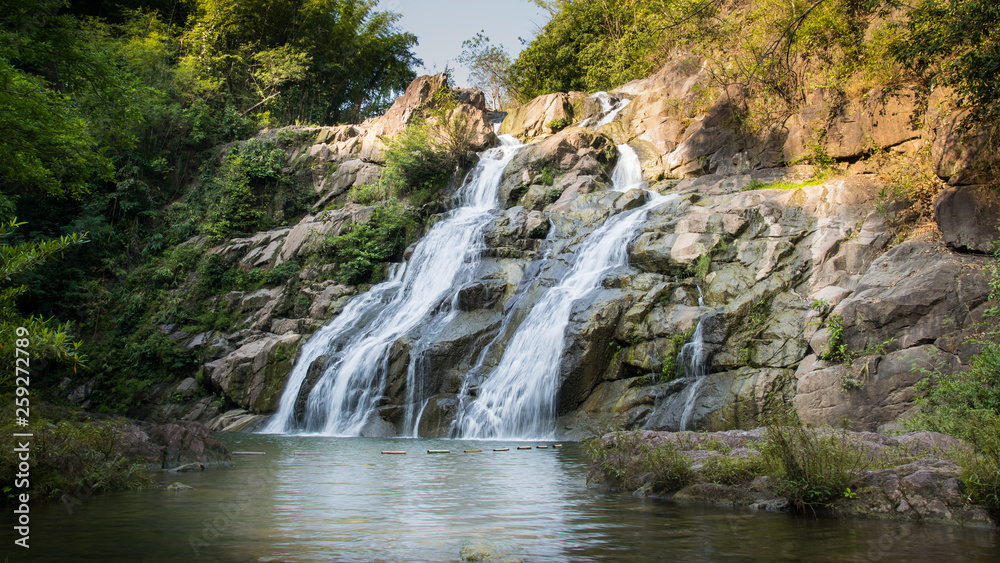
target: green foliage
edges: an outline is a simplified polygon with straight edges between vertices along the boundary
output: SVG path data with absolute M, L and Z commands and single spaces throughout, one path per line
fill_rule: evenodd
M 730 486 L 745 484 L 751 481 L 758 476 L 764 474 L 765 468 L 763 457 L 755 454 L 743 456 L 723 456 L 706 458 L 703 462 L 701 472 L 705 479 L 709 482 Z
M 266 229 L 307 212 L 311 194 L 307 187 L 295 185 L 283 172 L 285 153 L 270 140 L 252 138 L 232 148 L 225 157 L 217 174 L 208 178 L 203 186 L 198 198 L 192 202 L 191 211 L 204 208 L 204 218 L 200 225 L 201 232 L 217 241 Z
M 511 86 L 510 72 L 512 63 L 509 56 L 502 45 L 496 46 L 491 43 L 489 38 L 481 30 L 475 37 L 462 43 L 463 50 L 457 61 L 469 68 L 471 84 L 478 87 L 485 93 L 488 104 L 493 109 L 498 110 L 509 102 Z
M 347 194 L 347 200 L 351 202 L 363 205 L 370 205 L 387 200 L 391 195 L 387 185 L 382 182 L 378 182 L 371 184 L 367 184 L 352 187 Z
M 137 489 L 150 483 L 144 463 L 126 456 L 122 450 L 127 423 L 121 420 L 86 421 L 61 421 L 55 424 L 36 420 L 37 427 L 29 429 L 34 435 L 32 442 L 31 495 L 32 500 L 49 500 L 85 487 L 97 492 Z M 16 445 L 11 434 L 27 430 L 13 425 L 12 410 L 8 409 L 2 420 L 0 446 L 10 453 Z M 13 486 L 17 472 L 17 455 L 5 455 L 0 462 L 0 482 Z
M 689 4 L 682 1 L 670 2 L 623 0 L 581 0 L 583 1 L 549 3 L 553 16 L 513 64 L 510 70 L 511 86 L 518 100 L 525 101 L 545 93 L 556 92 L 606 90 L 634 79 L 646 76 L 664 56 L 662 37 L 657 31 L 663 27 L 662 4 Z
M 699 279 L 704 279 L 708 272 L 711 262 L 711 253 L 707 253 L 700 256 L 693 264 L 691 268 L 692 274 Z
M 842 316 L 836 314 L 830 316 L 827 320 L 827 326 L 829 333 L 829 337 L 827 349 L 821 354 L 820 359 L 825 361 L 840 362 L 846 361 L 849 356 L 846 343 L 843 336 L 844 329 Z
M 409 123 L 408 127 L 390 141 L 385 153 L 386 163 L 382 178 L 389 191 L 397 197 L 409 196 L 410 204 L 418 207 L 434 199 L 447 185 L 460 168 L 470 163 L 470 148 L 475 129 L 468 117 L 456 110 L 458 103 L 449 89 L 442 89 L 437 92 L 431 104 L 421 109 L 421 113 Z
M 395 200 L 389 200 L 375 208 L 367 223 L 356 223 L 345 233 L 327 238 L 322 251 L 330 263 L 337 265 L 336 278 L 339 282 L 352 285 L 377 282 L 384 274 L 383 263 L 402 260 L 403 251 L 417 236 L 418 223 L 412 211 Z
M 572 120 L 568 118 L 561 118 L 550 121 L 547 126 L 554 134 L 572 125 Z
M 69 338 L 70 324 L 36 316 L 25 316 L 17 311 L 16 298 L 25 292 L 26 286 L 13 281 L 52 257 L 60 254 L 69 248 L 86 242 L 85 235 L 73 234 L 58 239 L 36 242 L 28 242 L 12 245 L 0 242 L 0 359 L 8 365 L 13 365 L 15 356 L 14 342 L 25 340 L 30 344 L 24 348 L 29 351 L 32 358 L 39 359 L 47 357 L 76 365 L 84 359 L 80 351 L 80 343 Z M 17 228 L 24 225 L 15 218 L 5 223 L 0 223 L 0 241 L 4 241 Z M 6 371 L 0 380 L 4 386 L 13 381 L 13 371 Z
M 691 467 L 691 460 L 680 452 L 670 441 L 655 446 L 644 439 L 644 433 L 639 430 L 627 432 L 623 431 L 615 432 L 607 436 L 589 441 L 586 445 L 588 455 L 591 459 L 593 470 L 608 484 L 619 490 L 630 491 L 642 490 L 657 494 L 678 490 L 694 482 L 695 474 Z
M 391 141 L 385 153 L 386 165 L 383 174 L 383 180 L 396 197 L 406 196 L 415 193 L 437 193 L 448 184 L 458 162 L 457 157 L 436 143 L 432 126 L 425 120 L 420 119 L 414 121 Z
M 759 189 L 767 189 L 788 190 L 797 189 L 821 185 L 828 181 L 834 175 L 832 171 L 822 171 L 814 177 L 808 180 L 802 181 L 785 181 L 770 183 L 765 183 L 758 180 L 753 180 L 745 187 L 740 191 L 747 191 Z
M 863 448 L 845 432 L 833 431 L 823 432 L 782 424 L 772 424 L 767 427 L 765 439 L 760 448 L 763 465 L 768 475 L 775 479 L 777 492 L 786 497 L 796 509 L 802 510 L 828 506 L 845 495 L 856 484 L 871 463 Z
M 313 0 L 309 2 L 254 0 L 194 0 L 189 24 L 181 35 L 182 50 L 179 66 L 212 92 L 227 92 L 227 98 L 244 114 L 252 112 L 285 123 L 331 123 L 357 121 L 384 112 L 397 92 L 405 88 L 415 75 L 411 68 L 419 64 L 410 49 L 417 43 L 415 35 L 397 31 L 398 14 L 376 10 L 376 0 Z
M 529 238 L 536 239 L 542 239 L 546 238 L 551 228 L 551 224 L 548 220 L 543 222 L 532 229 L 529 233 Z
M 985 504 L 995 512 L 1000 511 L 1000 418 L 995 411 L 976 411 L 966 420 L 967 428 L 976 430 L 967 432 L 965 438 L 974 446 L 974 452 L 960 459 L 963 471 L 962 475 L 971 499 L 975 502 Z
M 1000 26 L 1000 5 L 992 0 L 919 0 L 909 11 L 904 34 L 895 46 L 895 53 L 900 61 L 914 69 L 929 74 L 930 82 L 955 88 L 970 112 L 970 123 L 995 123 L 1000 117 L 1000 41 L 996 31 Z
M 692 329 L 686 334 L 680 333 L 674 334 L 668 337 L 669 347 L 667 352 L 662 359 L 662 368 L 660 376 L 660 382 L 666 382 L 672 381 L 684 375 L 684 366 L 679 364 L 679 357 L 681 349 L 693 333 L 694 329 Z
M 108 27 L 99 21 L 57 14 L 66 3 L 61 0 L 2 0 L 0 4 L 0 102 L 0 128 L 4 133 L 0 139 L 0 189 L 16 187 L 58 195 L 80 195 L 88 191 L 91 178 L 111 179 L 115 170 L 108 148 L 129 148 L 133 143 L 132 127 L 139 117 L 137 109 L 141 88 L 134 75 L 125 70 L 120 46 L 111 37 Z

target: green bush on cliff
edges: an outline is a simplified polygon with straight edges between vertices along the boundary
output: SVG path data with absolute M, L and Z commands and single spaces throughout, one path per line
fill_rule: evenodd
M 201 227 L 203 233 L 217 240 L 248 234 L 269 228 L 306 212 L 312 195 L 307 187 L 295 185 L 283 172 L 285 152 L 271 140 L 252 138 L 229 150 L 217 174 L 209 177 L 202 188 L 201 202 L 196 208 L 204 207 L 205 217 Z
M 420 114 L 411 121 L 406 128 L 389 142 L 385 152 L 385 168 L 381 179 L 396 197 L 408 197 L 412 206 L 419 206 L 432 200 L 447 186 L 452 176 L 469 163 L 471 142 L 476 130 L 469 118 L 456 110 L 458 103 L 450 89 L 443 89 L 438 91 L 428 106 L 420 109 Z
M 396 200 L 389 200 L 374 209 L 368 222 L 355 224 L 345 233 L 327 238 L 324 243 L 322 254 L 333 264 L 337 266 L 336 280 L 342 283 L 353 285 L 378 282 L 384 274 L 383 263 L 402 260 L 403 250 L 417 237 L 419 224 L 413 211 Z

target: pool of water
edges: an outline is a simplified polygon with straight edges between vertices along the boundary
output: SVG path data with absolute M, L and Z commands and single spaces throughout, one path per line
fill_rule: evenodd
M 539 443 L 345 438 L 232 434 L 220 436 L 233 451 L 260 451 L 266 455 L 235 456 L 236 466 L 197 473 L 157 474 L 159 486 L 180 480 L 195 490 L 171 493 L 162 486 L 138 492 L 91 496 L 73 504 L 71 513 L 61 502 L 32 507 L 30 558 L 24 551 L 12 551 L 11 561 L 172 561 L 431 562 L 458 561 L 463 544 L 485 542 L 530 562 L 734 561 L 1000 561 L 998 534 L 991 530 L 880 521 L 844 521 L 794 517 L 777 513 L 695 506 L 604 492 L 586 486 L 587 459 L 580 444 L 566 443 L 562 449 L 515 449 Z M 451 454 L 427 454 L 427 449 L 449 449 Z M 383 455 L 386 450 L 406 451 L 406 455 Z

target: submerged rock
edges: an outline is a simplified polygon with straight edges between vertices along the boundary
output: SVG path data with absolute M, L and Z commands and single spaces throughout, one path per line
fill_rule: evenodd
M 189 486 L 180 482 L 174 482 L 166 487 L 166 490 L 170 492 L 183 492 L 187 491 L 194 490 L 194 487 Z
M 211 431 L 204 425 L 194 421 L 178 421 L 173 423 L 154 425 L 145 424 L 141 426 L 132 425 L 125 437 L 125 443 L 122 448 L 125 456 L 145 459 L 153 468 L 172 469 L 181 466 L 230 466 L 232 462 L 230 451 L 224 445 L 211 435 Z
M 522 559 L 510 554 L 510 548 L 494 545 L 481 540 L 465 542 L 460 551 L 460 555 L 462 563 L 523 563 Z

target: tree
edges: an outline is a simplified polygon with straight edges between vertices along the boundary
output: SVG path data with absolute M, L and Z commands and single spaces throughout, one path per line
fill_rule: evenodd
M 510 82 L 519 100 L 524 101 L 545 93 L 576 90 L 592 91 L 612 88 L 628 81 L 648 75 L 666 53 L 659 48 L 661 38 L 656 28 L 661 24 L 661 16 L 655 9 L 659 3 L 641 0 L 577 0 L 572 2 L 564 1 L 544 2 L 544 7 L 554 9 L 553 17 L 512 65 Z
M 898 43 L 897 54 L 901 61 L 919 71 L 930 73 L 931 82 L 954 88 L 970 111 L 969 124 L 984 124 L 1000 122 L 1000 7 L 996 0 L 920 0 L 910 11 L 906 25 L 907 37 Z
M 420 63 L 410 50 L 416 43 L 416 36 L 397 30 L 398 14 L 376 11 L 377 0 L 195 0 L 193 22 L 183 34 L 181 65 L 191 67 L 202 80 L 217 83 L 227 97 L 243 114 L 271 112 L 283 123 L 299 121 L 326 123 L 357 121 L 385 110 L 398 92 L 404 89 L 415 76 L 412 68 Z
M 491 107 L 498 110 L 509 101 L 511 85 L 511 60 L 502 45 L 496 46 L 491 43 L 489 38 L 481 30 L 474 38 L 464 41 L 462 45 L 463 50 L 457 61 L 470 68 L 470 77 L 473 84 L 483 90 Z
M 142 89 L 133 76 L 123 68 L 121 53 L 105 25 L 93 20 L 82 20 L 59 12 L 66 3 L 60 0 L 0 0 L 0 83 L 0 191 L 11 197 L 10 189 L 40 191 L 54 195 L 79 195 L 87 191 L 89 181 L 94 177 L 110 179 L 115 171 L 107 149 L 131 146 L 134 142 L 132 126 L 139 118 L 135 105 Z
M 74 234 L 56 239 L 39 242 L 28 242 L 14 245 L 0 244 L 0 306 L 0 358 L 7 366 L 15 363 L 15 345 L 19 340 L 24 341 L 34 357 L 50 357 L 58 361 L 78 363 L 82 358 L 79 349 L 80 343 L 72 341 L 68 336 L 70 327 L 69 323 L 60 324 L 53 320 L 35 316 L 26 317 L 19 313 L 16 306 L 16 298 L 26 290 L 26 286 L 12 281 L 17 277 L 72 246 L 86 242 L 84 235 Z M 15 219 L 0 225 L 0 241 L 5 238 L 18 227 L 24 225 Z M 9 382 L 12 374 L 7 370 L 1 382 L 5 384 Z

